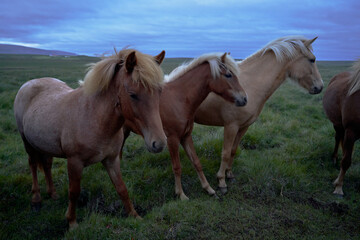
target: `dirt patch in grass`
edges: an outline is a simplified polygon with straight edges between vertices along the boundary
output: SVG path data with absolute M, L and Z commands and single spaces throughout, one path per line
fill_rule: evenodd
M 316 209 L 328 211 L 340 215 L 347 214 L 349 210 L 349 206 L 347 204 L 335 202 L 336 201 L 328 202 L 324 202 L 312 197 L 300 197 L 299 195 L 291 194 L 286 194 L 286 197 L 291 200 L 297 203 L 299 203 L 311 206 Z
M 128 215 L 121 200 L 111 201 L 113 202 L 107 203 L 106 204 L 105 197 L 101 192 L 97 196 L 91 199 L 87 202 L 85 206 L 89 209 L 90 212 L 94 212 L 103 214 L 108 215 L 116 216 L 120 214 L 120 216 L 125 218 L 129 216 Z M 152 209 L 145 209 L 134 203 L 134 207 L 138 214 L 142 217 L 143 217 Z

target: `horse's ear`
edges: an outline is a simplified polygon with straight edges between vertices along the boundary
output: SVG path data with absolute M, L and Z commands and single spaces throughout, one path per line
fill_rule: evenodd
M 316 37 L 310 40 L 308 40 L 303 44 L 308 47 L 309 46 L 319 37 Z
M 225 63 L 227 53 L 225 52 L 221 57 L 221 62 L 224 63 Z
M 160 65 L 163 61 L 165 57 L 165 53 L 164 49 L 161 53 L 154 57 L 155 61 Z
M 229 52 L 226 54 L 231 55 L 231 53 Z
M 132 52 L 127 56 L 125 65 L 126 67 L 127 72 L 129 73 L 133 72 L 134 68 L 135 67 L 137 63 L 137 59 L 135 53 L 135 51 Z

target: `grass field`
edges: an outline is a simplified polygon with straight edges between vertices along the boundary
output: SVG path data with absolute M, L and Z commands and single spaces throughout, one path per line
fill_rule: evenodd
M 82 190 L 77 211 L 79 227 L 69 233 L 64 215 L 68 204 L 68 183 L 65 159 L 54 159 L 53 175 L 56 188 L 60 198 L 55 201 L 47 197 L 43 174 L 38 175 L 43 200 L 41 212 L 32 211 L 30 204 L 32 180 L 26 154 L 13 117 L 13 102 L 17 91 L 24 82 L 34 78 L 48 76 L 59 78 L 73 87 L 77 87 L 77 81 L 83 78 L 87 63 L 99 60 L 91 57 L 58 57 L 19 55 L 0 55 L 0 239 L 210 239 L 360 239 L 360 149 L 356 144 L 352 164 L 346 175 L 344 187 L 345 196 L 341 198 L 334 196 L 332 182 L 337 176 L 339 167 L 332 164 L 331 158 L 334 142 L 334 132 L 331 124 L 326 118 L 322 108 L 322 94 L 311 95 L 288 81 L 280 87 L 266 104 L 259 118 L 249 129 L 244 137 L 235 159 L 233 169 L 238 181 L 229 185 L 229 193 L 219 199 L 211 198 L 202 190 L 195 171 L 181 149 L 181 155 L 183 171 L 183 187 L 190 201 L 183 202 L 175 198 L 174 182 L 168 150 L 158 154 L 147 153 L 142 138 L 132 135 L 126 143 L 121 168 L 131 198 L 139 214 L 143 217 L 142 221 L 126 217 L 122 204 L 102 164 L 95 164 L 84 169 L 82 181 Z M 220 164 L 223 128 L 196 125 L 193 134 L 196 149 L 210 184 L 216 189 L 217 183 L 215 176 Z M 317 62 L 326 87 L 332 76 L 348 68 L 352 62 Z M 185 59 L 165 59 L 162 68 L 167 73 Z

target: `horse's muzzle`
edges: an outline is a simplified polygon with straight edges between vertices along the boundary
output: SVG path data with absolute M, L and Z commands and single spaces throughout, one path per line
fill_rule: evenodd
M 247 103 L 247 97 L 245 96 L 246 97 L 236 98 L 235 99 L 235 105 L 238 106 L 245 106 Z
M 324 86 L 313 86 L 309 91 L 310 94 L 318 94 L 322 91 L 323 87 Z

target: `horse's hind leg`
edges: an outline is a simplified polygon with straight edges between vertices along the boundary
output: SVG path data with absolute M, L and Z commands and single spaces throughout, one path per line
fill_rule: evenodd
M 342 188 L 345 174 L 351 164 L 351 161 L 353 149 L 354 144 L 357 138 L 356 137 L 354 133 L 351 129 L 346 129 L 345 132 L 343 148 L 343 157 L 341 161 L 341 166 L 339 174 L 337 178 L 334 182 L 335 187 L 334 194 L 343 195 L 343 192 Z
M 33 207 L 37 210 L 38 210 L 41 204 L 41 199 L 40 190 L 38 182 L 37 172 L 38 164 L 38 156 L 37 158 L 36 154 L 27 154 L 29 155 L 28 160 L 32 175 L 32 197 L 31 202 Z
M 39 160 L 40 160 L 40 153 L 35 150 L 27 141 L 25 137 L 21 134 L 24 143 L 25 149 L 28 155 L 28 160 L 30 168 L 32 175 L 32 196 L 31 203 L 35 210 L 39 210 L 39 209 L 41 205 L 41 201 L 40 188 L 39 188 L 37 172 Z
M 228 167 L 226 171 L 226 178 L 230 180 L 230 181 L 234 181 L 235 179 L 235 177 L 232 171 L 232 167 L 234 158 L 238 147 L 240 142 L 240 141 L 246 132 L 248 128 L 247 126 L 246 128 L 240 129 L 237 134 L 232 147 L 231 151 L 231 155 L 229 160 Z
M 341 142 L 341 144 L 343 144 L 344 134 L 344 130 L 342 126 L 335 126 L 334 124 L 335 134 L 335 145 L 334 150 L 332 156 L 332 158 L 334 165 L 336 164 L 338 156 L 338 148 Z M 342 147 L 343 149 L 343 146 Z
M 58 194 L 57 194 L 53 183 L 51 170 L 53 161 L 53 158 L 51 157 L 46 156 L 42 155 L 41 158 L 41 162 L 44 172 L 46 183 L 47 188 L 47 192 L 50 197 L 55 200 L 58 199 Z
M 234 125 L 229 125 L 224 127 L 224 139 L 222 153 L 222 159 L 219 170 L 218 170 L 217 174 L 218 182 L 219 182 L 218 186 L 222 194 L 228 193 L 227 192 L 227 187 L 225 179 L 226 175 L 225 173 L 228 168 L 230 167 L 231 151 L 233 147 L 235 139 L 239 129 L 238 126 L 233 124 Z

